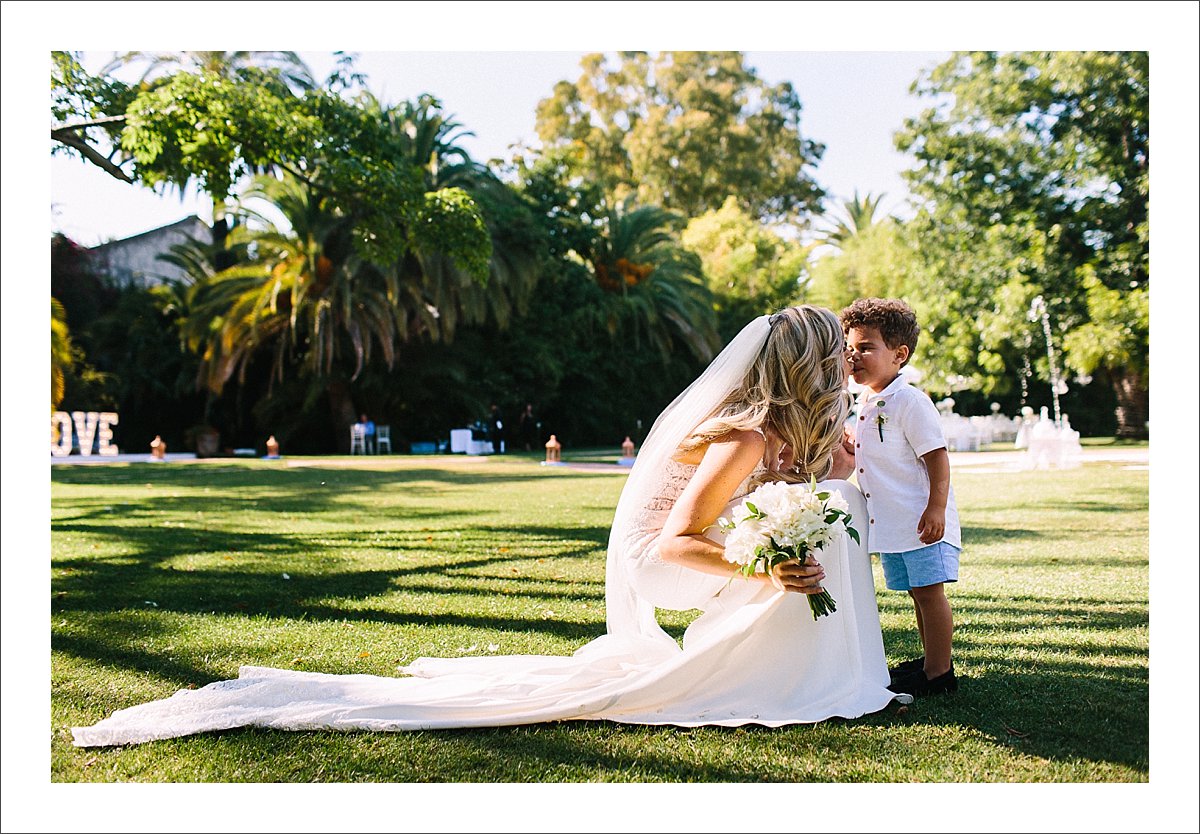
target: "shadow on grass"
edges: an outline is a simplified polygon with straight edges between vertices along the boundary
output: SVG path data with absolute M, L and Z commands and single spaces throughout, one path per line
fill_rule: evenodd
M 582 644 L 604 632 L 603 621 L 467 613 L 481 608 L 475 601 L 463 602 L 461 611 L 410 612 L 413 598 L 435 595 L 444 601 L 456 596 L 490 598 L 500 595 L 526 611 L 561 600 L 602 602 L 603 582 L 555 578 L 556 562 L 593 558 L 603 531 L 596 527 L 575 529 L 567 540 L 555 528 L 474 528 L 473 533 L 486 540 L 500 533 L 525 533 L 517 552 L 478 555 L 478 550 L 435 555 L 425 531 L 376 533 L 365 548 L 359 531 L 306 535 L 179 528 L 152 528 L 71 521 L 54 525 L 55 534 L 85 534 L 115 543 L 122 552 L 110 555 L 82 555 L 56 559 L 50 611 L 56 618 L 73 612 L 100 616 L 102 625 L 86 636 L 56 632 L 52 638 L 53 650 L 115 666 L 159 674 L 183 682 L 207 681 L 222 676 L 206 668 L 188 666 L 154 653 L 132 650 L 131 626 L 121 626 L 122 617 L 138 617 L 137 636 L 148 635 L 142 615 L 152 603 L 153 613 L 212 614 L 237 617 L 261 616 L 285 620 L 364 622 L 400 626 L 469 628 L 545 635 Z M 343 550 L 374 550 L 390 553 L 420 552 L 426 556 L 425 563 L 356 570 L 354 558 L 327 558 Z M 178 569 L 167 563 L 179 556 L 205 556 L 206 567 Z M 228 566 L 210 567 L 214 555 L 228 560 Z M 316 549 L 327 557 L 324 564 L 311 558 Z
M 581 645 L 604 631 L 601 613 L 593 620 L 538 619 L 522 614 L 405 611 L 405 595 L 488 597 L 504 591 L 530 604 L 557 599 L 602 600 L 603 582 L 563 580 L 536 566 L 537 558 L 602 560 L 609 530 L 601 527 L 482 525 L 473 520 L 469 534 L 483 540 L 518 542 L 520 552 L 480 554 L 481 546 L 439 555 L 424 531 L 345 531 L 301 533 L 138 526 L 145 520 L 194 509 L 235 515 L 259 500 L 270 512 L 343 512 L 359 500 L 374 514 L 380 509 L 379 487 L 420 484 L 417 499 L 437 500 L 430 486 L 449 488 L 479 483 L 485 475 L 436 469 L 368 470 L 226 466 L 164 468 L 143 465 L 55 470 L 54 481 L 65 484 L 153 484 L 152 504 L 136 498 L 113 518 L 103 498 L 58 501 L 54 535 L 91 536 L 121 551 L 112 555 L 81 554 L 55 559 L 53 613 L 86 612 L 96 620 L 81 634 L 77 622 L 51 636 L 54 651 L 96 663 L 199 685 L 226 675 L 193 650 L 190 661 L 164 649 L 140 649 L 146 635 L 160 636 L 168 624 L 142 615 L 146 599 L 157 603 L 154 613 L 219 613 L 226 616 L 365 622 L 432 628 L 442 626 L 543 634 Z M 956 695 L 921 699 L 903 717 L 889 710 L 848 723 L 885 727 L 893 738 L 918 727 L 917 744 L 955 726 L 1022 754 L 1062 762 L 1077 760 L 1116 763 L 1148 774 L 1148 676 L 1144 652 L 1117 638 L 1147 625 L 1144 599 L 1060 599 L 1026 594 L 1010 597 L 954 594 L 955 615 L 981 624 L 957 632 L 954 643 L 963 685 Z M 533 782 L 569 772 L 571 778 L 615 778 L 678 781 L 799 781 L 804 773 L 782 776 L 761 763 L 707 762 L 661 752 L 664 745 L 686 753 L 687 730 L 573 721 L 565 724 L 419 734 L 360 743 L 332 733 L 307 733 L 301 747 L 337 751 L 337 779 L 353 780 L 356 772 L 409 781 L 513 781 L 512 756 L 528 759 Z M 297 748 L 285 734 L 258 729 L 221 733 L 223 766 L 231 771 Z M 705 738 L 736 740 L 742 732 L 801 742 L 822 731 L 808 726 L 776 730 L 749 728 L 700 728 Z M 348 551 L 427 555 L 428 563 L 355 570 Z M 463 753 L 418 772 L 398 761 L 396 751 L 438 745 Z M 976 526 L 964 532 L 973 543 L 1004 543 L 1044 536 L 1036 531 Z M 460 527 L 468 512 L 405 506 L 404 521 Z M 893 660 L 919 653 L 913 628 L 886 628 L 883 638 Z M 167 563 L 180 556 L 230 557 L 229 568 L 178 569 Z M 487 472 L 486 481 L 519 484 L 547 476 L 537 469 L 528 473 Z M 209 738 L 162 742 L 159 754 L 195 746 L 208 750 Z M 1028 628 L 1063 630 L 1061 639 L 1036 643 L 1021 633 Z M 907 597 L 883 595 L 881 609 L 910 613 Z M 319 761 L 284 778 L 322 778 Z M 190 489 L 192 496 L 162 496 L 160 485 Z M 854 734 L 840 734 L 835 742 L 852 753 Z M 285 581 L 276 566 L 281 560 L 295 560 Z M 678 638 L 685 616 L 677 614 L 668 630 Z M 1011 633 L 1010 644 L 986 639 Z M 255 647 L 246 651 L 248 662 L 262 653 Z M 200 485 L 212 490 L 202 498 L 194 494 Z M 325 563 L 311 559 L 315 550 L 327 556 Z M 1069 642 L 1082 631 L 1087 645 Z M 1013 656 L 1035 655 L 1015 665 Z
M 989 632 L 1018 634 L 1032 616 L 1045 616 L 1058 627 L 1090 629 L 1101 648 L 1085 651 L 1066 645 L 1054 653 L 1012 665 L 1010 647 L 972 639 L 969 631 L 955 638 L 961 685 L 957 694 L 919 699 L 903 716 L 891 708 L 853 721 L 834 720 L 818 726 L 859 725 L 887 728 L 891 739 L 917 745 L 938 743 L 950 727 L 1019 754 L 1062 762 L 1108 762 L 1148 774 L 1148 675 L 1142 651 L 1114 650 L 1102 645 L 1118 633 L 1145 625 L 1144 612 L 1135 601 L 1078 600 L 1066 605 L 1027 595 L 1019 603 L 994 604 L 985 598 L 957 600 L 963 617 L 986 615 L 1000 618 Z M 762 764 L 692 760 L 660 749 L 675 744 L 682 755 L 691 752 L 683 740 L 688 733 L 704 733 L 719 745 L 736 741 L 741 733 L 759 733 L 777 745 L 808 745 L 818 728 L 804 726 L 787 728 L 650 728 L 606 722 L 567 722 L 559 724 L 421 733 L 360 743 L 347 742 L 341 733 L 306 733 L 305 749 L 336 747 L 340 780 L 371 779 L 393 781 L 553 781 L 560 772 L 571 778 L 665 781 L 800 781 L 825 775 L 773 769 Z M 308 612 L 309 616 L 326 619 L 357 619 L 423 627 L 448 623 L 472 628 L 539 631 L 582 643 L 604 631 L 601 622 L 544 622 L 511 617 L 460 616 L 422 618 L 374 608 L 353 612 L 332 608 Z M 112 648 L 90 637 L 55 640 L 55 649 L 144 671 L 204 684 L 207 670 L 160 657 Z M 236 744 L 221 747 L 231 773 L 258 756 L 291 749 L 291 744 L 278 732 L 249 729 L 220 734 Z M 453 749 L 455 755 L 440 757 L 437 766 L 407 767 L 395 751 L 432 744 Z M 855 734 L 820 732 L 828 753 L 855 757 Z M 913 638 L 909 628 L 889 628 L 884 633 L 885 644 L 892 649 Z M 528 778 L 514 777 L 513 762 L 520 760 L 522 771 Z M 312 778 L 301 768 L 295 779 Z M 1126 604 L 1131 611 L 1112 610 Z
M 960 687 L 956 694 L 919 699 L 910 710 L 907 721 L 936 728 L 950 723 L 972 728 L 998 743 L 1030 755 L 1056 760 L 1080 759 L 1118 763 L 1148 773 L 1149 707 L 1148 653 L 1143 648 L 1120 643 L 1121 637 L 1149 625 L 1145 599 L 1078 599 L 1067 601 L 1027 594 L 1004 599 L 970 594 L 954 594 L 955 621 L 972 623 L 955 629 L 954 650 Z M 892 662 L 921 654 L 915 627 L 883 628 L 884 642 Z M 908 603 L 882 598 L 881 611 L 912 613 Z M 1023 636 L 1029 630 L 1063 632 L 1061 638 Z
M 93 661 L 108 666 L 116 666 L 150 674 L 174 681 L 181 685 L 201 686 L 221 678 L 225 673 L 213 666 L 185 662 L 175 657 L 166 657 L 163 653 L 136 648 L 134 640 L 122 641 L 106 629 L 103 639 L 70 634 L 54 633 L 51 639 L 51 651 Z

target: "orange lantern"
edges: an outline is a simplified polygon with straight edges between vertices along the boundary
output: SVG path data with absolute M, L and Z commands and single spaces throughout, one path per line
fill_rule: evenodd
M 546 463 L 552 463 L 561 462 L 561 443 L 557 440 L 556 436 L 552 434 L 549 440 L 546 444 Z
M 627 436 L 621 446 L 623 458 L 633 458 L 635 454 L 635 448 L 634 444 L 629 436 Z
M 152 458 L 158 460 L 165 460 L 166 445 L 159 435 L 156 436 L 150 445 L 150 447 L 152 454 Z
M 266 442 L 267 457 L 271 458 L 275 458 L 279 457 L 279 445 L 274 436 L 272 434 Z

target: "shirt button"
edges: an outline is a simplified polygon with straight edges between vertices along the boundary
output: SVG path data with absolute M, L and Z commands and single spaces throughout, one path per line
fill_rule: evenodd
M 856 443 L 856 447 L 861 447 L 861 443 Z
M 864 497 L 868 498 L 870 497 L 870 493 L 868 492 L 866 492 Z
M 871 518 L 873 519 L 870 519 L 870 523 L 873 524 L 875 523 L 875 519 Z
M 862 468 L 860 468 L 859 471 L 859 473 L 863 473 L 866 471 Z
M 860 415 L 860 420 L 865 420 L 865 415 Z

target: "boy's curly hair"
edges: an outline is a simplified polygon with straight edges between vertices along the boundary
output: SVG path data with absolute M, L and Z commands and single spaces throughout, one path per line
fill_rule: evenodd
M 840 318 L 844 332 L 852 328 L 871 327 L 878 329 L 884 341 L 889 349 L 894 349 L 903 344 L 909 348 L 909 360 L 913 356 L 918 340 L 920 328 L 913 310 L 901 299 L 860 298 L 841 311 Z

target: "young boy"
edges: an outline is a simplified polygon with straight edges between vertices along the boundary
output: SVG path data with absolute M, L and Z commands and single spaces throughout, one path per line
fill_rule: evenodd
M 908 384 L 899 371 L 912 358 L 920 331 L 914 312 L 900 299 L 861 298 L 841 312 L 851 378 L 864 388 L 857 399 L 858 411 L 853 440 L 857 481 L 868 503 L 869 550 L 880 553 L 887 589 L 907 591 L 913 600 L 918 631 L 924 650 L 923 658 L 906 661 L 891 669 L 891 690 L 917 696 L 957 690 L 951 655 L 952 616 L 943 583 L 957 581 L 961 543 L 957 510 L 950 482 L 949 459 L 937 409 L 927 395 Z

